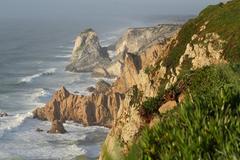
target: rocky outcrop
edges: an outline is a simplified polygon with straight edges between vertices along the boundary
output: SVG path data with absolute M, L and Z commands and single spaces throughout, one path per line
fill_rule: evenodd
M 124 64 L 124 62 L 119 60 L 115 61 L 111 63 L 106 67 L 98 67 L 94 68 L 92 75 L 95 77 L 109 77 L 107 78 L 119 77 L 121 74 L 123 70 Z
M 195 35 L 192 37 L 192 41 L 187 44 L 185 52 L 180 57 L 175 68 L 170 68 L 163 63 L 170 56 L 171 50 L 178 42 L 177 36 L 175 36 L 169 41 L 164 42 L 157 45 L 153 45 L 140 54 L 137 55 L 128 53 L 125 57 L 123 70 L 121 76 L 116 81 L 113 86 L 115 90 L 125 93 L 135 84 L 139 90 L 143 92 L 143 97 L 155 97 L 160 87 L 167 89 L 176 83 L 181 72 L 185 66 L 183 65 L 189 64 L 187 69 L 192 70 L 214 64 L 227 63 L 223 55 L 223 46 L 225 42 L 215 33 L 208 33 L 202 40 L 199 36 Z M 127 95 L 118 112 L 118 115 L 114 122 L 114 124 L 104 144 L 104 150 L 100 155 L 100 159 L 104 159 L 106 155 L 104 152 L 110 153 L 114 159 L 121 159 L 118 155 L 128 153 L 130 147 L 136 140 L 142 128 L 141 124 L 145 124 L 151 127 L 154 123 L 159 122 L 159 117 L 154 117 L 147 124 L 140 115 L 139 111 L 134 109 L 129 102 L 131 98 Z M 183 102 L 184 97 L 184 93 L 181 93 L 176 99 L 164 102 L 159 109 L 159 113 L 163 114 L 177 107 L 178 103 Z M 146 68 L 152 71 L 150 74 L 146 74 Z M 200 31 L 204 31 L 205 27 L 201 27 Z M 115 149 L 117 145 L 118 149 Z
M 168 24 L 162 24 L 164 25 L 160 25 L 152 27 L 134 28 L 129 28 L 123 35 L 116 44 L 116 54 L 118 55 L 122 55 L 122 54 L 127 52 L 130 53 L 137 54 L 155 43 L 157 43 L 161 42 L 167 38 L 169 38 L 173 36 L 180 27 L 180 25 L 175 25 L 171 24 L 167 25 Z
M 34 118 L 37 118 L 43 120 L 53 121 L 58 120 L 62 122 L 69 120 L 77 122 L 87 126 L 92 125 L 98 125 L 102 126 L 111 127 L 113 119 L 115 118 L 118 110 L 120 106 L 121 102 L 124 97 L 122 94 L 114 92 L 109 88 L 109 84 L 105 82 L 100 82 L 95 90 L 91 95 L 87 96 L 81 96 L 72 94 L 63 87 L 54 94 L 52 98 L 44 107 L 38 108 L 33 112 Z
M 0 117 L 5 117 L 9 115 L 5 112 L 0 112 Z
M 93 74 L 94 76 L 115 77 L 120 77 L 123 71 L 125 63 L 124 61 L 129 54 L 136 55 L 143 53 L 149 48 L 158 44 L 162 44 L 171 37 L 176 34 L 179 29 L 180 29 L 180 25 L 176 25 L 168 24 L 170 25 L 163 24 L 165 25 L 160 25 L 152 27 L 135 28 L 131 28 L 126 31 L 116 44 L 116 56 L 111 63 L 111 64 L 106 67 L 98 67 L 93 70 Z
M 159 113 L 161 113 L 162 114 L 174 109 L 175 107 L 176 109 L 177 103 L 176 101 L 169 101 L 164 104 L 159 108 Z
M 64 127 L 62 122 L 58 120 L 54 120 L 53 122 L 52 120 L 52 125 L 50 130 L 47 132 L 53 134 L 58 133 L 62 134 L 67 132 Z
M 92 71 L 94 67 L 99 66 L 104 66 L 110 63 L 110 59 L 108 56 L 107 50 L 101 47 L 99 41 L 99 39 L 95 31 L 91 29 L 87 29 L 78 36 L 75 41 L 75 45 L 73 49 L 72 54 L 71 62 L 66 68 L 66 70 L 70 71 L 79 72 L 87 72 Z
M 129 95 L 128 96 L 127 94 L 125 99 L 121 105 L 118 112 L 117 117 L 114 121 L 114 122 L 113 126 L 108 135 L 103 146 L 103 150 L 100 155 L 99 159 L 102 160 L 106 159 L 107 154 L 104 153 L 107 152 L 111 157 L 113 159 L 119 160 L 122 153 L 127 153 L 129 148 L 135 141 L 142 127 L 143 128 L 145 124 L 145 120 L 141 117 L 137 109 L 129 105 L 131 99 Z

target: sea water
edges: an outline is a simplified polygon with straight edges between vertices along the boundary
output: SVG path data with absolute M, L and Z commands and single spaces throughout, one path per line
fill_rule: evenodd
M 169 23 L 165 17 L 156 20 L 150 21 L 127 19 L 107 19 L 104 23 L 83 21 L 76 21 L 57 19 L 59 20 L 37 19 L 30 19 L 0 18 L 0 112 L 6 112 L 10 115 L 6 117 L 0 117 L 0 159 L 72 159 L 82 155 L 89 159 L 96 159 L 99 153 L 101 144 L 102 144 L 109 130 L 107 128 L 94 126 L 92 127 L 84 127 L 80 124 L 69 122 L 65 123 L 64 125 L 68 133 L 62 135 L 58 134 L 49 134 L 45 132 L 51 127 L 50 122 L 41 121 L 32 118 L 32 112 L 36 107 L 44 105 L 51 97 L 54 92 L 63 85 L 71 92 L 77 91 L 80 94 L 87 94 L 86 88 L 95 84 L 98 79 L 91 77 L 91 73 L 73 73 L 65 71 L 65 67 L 70 61 L 74 38 L 83 30 L 90 25 L 96 30 L 100 38 L 102 46 L 106 46 L 114 43 L 117 39 L 129 26 L 136 27 L 156 24 L 159 23 Z M 43 129 L 43 132 L 36 132 L 37 127 Z

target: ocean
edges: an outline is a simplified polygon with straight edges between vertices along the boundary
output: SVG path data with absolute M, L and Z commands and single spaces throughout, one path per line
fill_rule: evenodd
M 49 122 L 33 119 L 31 113 L 37 106 L 41 106 L 49 100 L 54 92 L 63 85 L 71 92 L 77 91 L 81 94 L 87 94 L 86 88 L 95 84 L 99 79 L 91 77 L 91 73 L 72 73 L 64 70 L 66 65 L 70 62 L 71 52 L 74 40 L 77 35 L 86 28 L 91 27 L 97 32 L 103 46 L 107 46 L 115 42 L 128 27 L 134 27 L 155 25 L 159 23 L 180 23 L 190 17 L 188 16 L 177 17 L 155 16 L 153 18 L 123 19 L 109 18 L 101 23 L 95 19 L 83 21 L 79 21 L 59 18 L 55 20 L 50 19 L 12 18 L 0 18 L 0 112 L 6 112 L 10 115 L 6 117 L 0 117 L 0 160 L 4 159 L 25 159 L 29 160 L 42 159 L 73 159 L 77 157 L 82 156 L 88 159 L 96 159 L 99 153 L 101 145 L 106 137 L 109 129 L 97 126 L 87 127 L 72 122 L 68 122 L 64 125 L 68 133 L 62 135 L 58 134 L 51 134 L 45 133 L 51 127 Z M 37 132 L 36 128 L 42 128 L 44 132 Z

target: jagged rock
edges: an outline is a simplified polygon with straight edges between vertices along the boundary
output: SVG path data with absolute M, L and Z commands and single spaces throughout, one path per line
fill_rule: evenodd
M 52 120 L 52 124 L 51 129 L 47 132 L 50 133 L 58 133 L 62 134 L 67 132 L 64 127 L 62 122 L 58 120 L 54 120 L 53 122 Z
M 37 128 L 36 131 L 39 132 L 43 132 L 43 130 L 39 128 Z
M 109 86 L 109 84 L 105 82 L 101 82 L 99 85 L 98 90 L 95 94 L 95 92 L 88 96 L 81 96 L 70 93 L 63 87 L 54 94 L 52 98 L 44 107 L 38 108 L 33 111 L 34 118 L 38 118 L 38 119 L 51 121 L 58 120 L 62 122 L 69 120 L 80 123 L 87 126 L 92 125 L 99 125 L 109 127 L 111 127 L 113 119 L 115 118 L 119 107 L 123 98 L 123 95 L 119 93 L 109 91 L 103 94 Z
M 108 77 L 106 78 L 110 77 L 109 73 L 107 71 L 104 67 L 100 66 L 97 67 L 96 66 L 93 70 L 92 75 L 94 77 Z
M 131 145 L 135 143 L 135 139 L 138 135 L 141 129 L 145 125 L 145 121 L 144 120 L 140 115 L 137 109 L 129 105 L 130 99 L 131 98 L 127 95 L 121 105 L 118 112 L 116 119 L 114 120 L 114 124 L 107 137 L 103 146 L 106 152 L 110 154 L 112 159 L 119 159 L 119 154 L 126 153 L 127 153 L 128 149 Z M 106 158 L 103 151 L 98 159 L 102 160 L 106 159 Z M 121 144 L 121 148 L 116 149 L 117 146 L 118 148 L 120 143 Z
M 5 112 L 0 112 L 0 117 L 5 117 L 9 115 Z
M 164 41 L 167 38 L 172 37 L 180 27 L 180 25 L 168 24 L 170 25 L 164 24 L 162 25 L 160 25 L 152 27 L 134 28 L 129 28 L 123 35 L 116 44 L 116 54 L 118 54 L 118 55 L 123 53 L 126 52 L 137 54 L 142 51 L 150 45 L 154 45 L 152 44 L 157 43 Z
M 164 104 L 159 108 L 159 112 L 162 114 L 167 112 L 175 108 L 177 105 L 176 101 L 169 101 Z
M 151 86 L 151 78 L 155 81 L 157 81 L 159 77 L 164 77 L 166 73 L 166 69 L 163 67 L 160 68 L 158 73 L 154 77 L 149 77 L 144 71 L 147 66 L 154 65 L 160 58 L 162 59 L 166 57 L 168 52 L 171 47 L 172 42 L 176 37 L 178 35 L 174 35 L 174 37 L 168 41 L 164 42 L 165 43 L 156 44 L 148 48 L 142 53 L 138 55 L 130 54 L 126 54 L 124 61 L 125 66 L 121 75 L 113 84 L 112 89 L 117 92 L 125 93 L 125 97 L 120 106 L 117 116 L 114 120 L 114 124 L 107 137 L 103 146 L 104 150 L 100 155 L 99 159 L 102 160 L 106 158 L 104 152 L 110 153 L 111 157 L 114 159 L 119 159 L 119 154 L 128 153 L 128 150 L 135 141 L 138 136 L 140 131 L 143 126 L 148 125 L 151 127 L 159 121 L 159 117 L 155 117 L 151 120 L 150 124 L 146 124 L 145 120 L 140 114 L 138 110 L 130 105 L 131 96 L 128 95 L 129 87 L 130 89 L 133 85 L 137 85 L 138 89 L 142 91 L 145 97 L 152 97 L 157 95 L 157 90 L 158 86 Z M 116 146 L 120 146 L 117 150 Z M 120 142 L 121 146 L 118 144 Z
M 75 45 L 72 52 L 71 64 L 69 64 L 66 68 L 66 70 L 70 71 L 79 72 L 88 72 L 93 70 L 93 68 L 100 65 L 104 66 L 110 63 L 110 59 L 108 55 L 107 50 L 101 47 L 99 41 L 99 40 L 95 31 L 91 29 L 87 29 L 78 36 L 75 41 Z
M 105 68 L 103 67 L 98 67 L 94 68 L 92 75 L 95 77 L 108 77 L 106 78 L 118 77 L 120 76 L 123 70 L 124 63 L 119 60 L 118 60 L 110 64 L 109 65 L 109 66 Z
M 95 76 L 112 77 L 120 77 L 123 71 L 123 69 L 125 65 L 124 60 L 126 57 L 127 53 L 135 54 L 135 55 L 143 53 L 146 50 L 152 46 L 156 44 L 163 43 L 169 38 L 174 36 L 179 29 L 180 29 L 181 25 L 174 25 L 168 24 L 170 25 L 162 24 L 164 25 L 159 25 L 154 27 L 132 28 L 128 29 L 118 41 L 116 44 L 116 57 L 114 57 L 114 59 L 111 63 L 111 64 L 105 67 L 97 68 L 93 71 L 93 75 Z

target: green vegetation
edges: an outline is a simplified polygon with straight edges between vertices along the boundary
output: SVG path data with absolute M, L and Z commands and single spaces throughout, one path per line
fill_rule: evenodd
M 175 85 L 166 91 L 165 89 L 168 79 L 161 79 L 161 83 L 157 97 L 149 97 L 143 102 L 142 92 L 135 89 L 131 102 L 132 106 L 137 107 L 142 115 L 149 118 L 149 115 L 159 114 L 158 109 L 163 103 L 169 100 L 173 100 L 177 101 L 178 96 L 182 93 L 187 97 L 183 103 L 178 105 L 177 109 L 171 111 L 160 115 L 160 122 L 153 127 L 144 129 L 141 134 L 135 145 L 133 145 L 128 155 L 125 159 L 134 160 L 142 159 L 146 160 L 165 159 L 231 159 L 235 160 L 240 159 L 240 63 L 240 25 L 240 0 L 232 0 L 225 4 L 211 5 L 201 12 L 199 16 L 187 22 L 182 28 L 178 35 L 177 40 L 173 42 L 167 58 L 164 59 L 163 65 L 167 67 L 167 74 L 171 69 L 175 69 L 179 62 L 180 57 L 184 54 L 187 44 L 194 45 L 192 44 L 200 43 L 204 45 L 204 41 L 208 33 L 217 33 L 220 37 L 220 39 L 226 41 L 220 46 L 213 46 L 223 48 L 223 56 L 230 64 L 214 65 L 191 71 L 191 65 L 189 57 L 185 57 L 182 70 Z M 160 66 L 160 61 L 158 65 L 145 68 L 145 73 L 149 75 L 158 70 Z M 198 34 L 199 40 L 191 40 L 194 34 Z M 205 30 L 201 30 L 202 26 L 206 26 Z
M 164 64 L 167 68 L 175 68 L 177 65 L 181 56 L 182 56 L 186 49 L 187 44 L 191 41 L 192 36 L 196 33 L 197 33 L 197 28 L 196 23 L 197 19 L 194 19 L 190 20 L 184 25 L 183 26 L 177 37 L 178 41 L 176 45 L 177 46 L 172 46 L 172 49 L 170 51 L 169 56 L 165 59 Z
M 168 113 L 161 116 L 161 122 L 151 129 L 146 129 L 143 131 L 138 143 L 139 144 L 133 147 L 134 149 L 129 155 L 136 155 L 136 159 L 144 159 L 148 160 L 155 159 L 231 159 L 240 159 L 240 85 L 239 81 L 240 75 L 240 65 L 226 65 L 222 66 L 212 66 L 185 74 L 182 78 L 182 80 L 188 80 L 188 86 L 189 96 L 188 100 L 180 106 L 174 111 Z
M 142 104 L 143 96 L 143 92 L 138 89 L 137 86 L 138 85 L 134 85 L 131 90 L 130 99 L 131 99 L 129 103 L 129 105 L 138 109 Z
M 240 19 L 240 0 L 233 0 L 224 5 L 221 3 L 217 5 L 211 5 L 201 12 L 197 18 L 191 20 L 184 25 L 181 30 L 177 38 L 178 40 L 177 44 L 173 45 L 169 55 L 164 62 L 164 65 L 169 68 L 175 68 L 177 65 L 181 56 L 184 52 L 188 43 L 191 43 L 191 37 L 195 34 L 204 39 L 207 33 L 216 33 L 220 35 L 220 38 L 226 42 L 223 47 L 224 51 L 224 55 L 227 60 L 231 62 L 239 62 L 240 58 Z M 200 32 L 200 28 L 205 25 L 207 21 L 206 29 Z M 200 43 L 199 41 L 195 43 Z
M 147 74 L 148 75 L 153 72 L 154 68 L 153 66 L 149 66 L 147 67 L 146 67 L 144 71 L 146 75 Z

